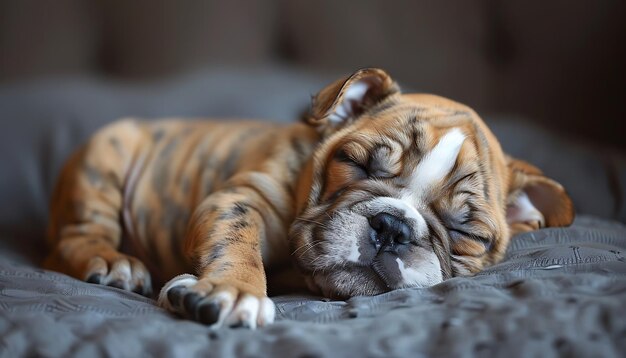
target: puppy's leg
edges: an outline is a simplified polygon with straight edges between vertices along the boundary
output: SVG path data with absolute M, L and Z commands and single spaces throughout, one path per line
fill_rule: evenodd
M 163 288 L 159 297 L 159 302 L 162 306 L 187 318 L 211 325 L 245 326 L 251 328 L 271 323 L 274 319 L 274 303 L 266 296 L 266 280 L 261 253 L 261 245 L 269 228 L 278 218 L 273 210 L 256 191 L 246 187 L 212 194 L 194 212 L 186 240 L 186 252 L 196 264 L 198 276 L 182 275 L 173 279 Z
M 138 148 L 142 145 L 144 136 L 141 127 L 133 121 L 121 121 L 113 124 L 101 130 L 93 136 L 86 146 L 72 156 L 63 169 L 52 199 L 48 237 L 54 249 L 44 263 L 46 268 L 62 272 L 82 280 L 94 283 L 104 284 L 148 295 L 151 290 L 150 275 L 146 268 L 138 259 L 122 254 L 117 250 L 120 244 L 122 231 L 120 223 L 124 182 Z

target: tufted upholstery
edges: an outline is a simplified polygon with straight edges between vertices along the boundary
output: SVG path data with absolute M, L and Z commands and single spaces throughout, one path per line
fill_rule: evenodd
M 440 94 L 465 102 L 482 111 L 521 113 L 556 128 L 624 147 L 619 132 L 626 117 L 623 64 L 626 60 L 626 26 L 626 3 L 618 1 L 578 2 L 555 0 L 532 2 L 521 0 L 490 0 L 458 2 L 365 0 L 357 3 L 329 0 L 212 1 L 124 0 L 61 0 L 55 1 L 24 0 L 0 2 L 0 83 L 63 74 L 110 76 L 127 80 L 152 79 L 225 64 L 246 67 L 287 64 L 319 72 L 345 73 L 366 66 L 384 67 L 407 85 L 422 91 Z

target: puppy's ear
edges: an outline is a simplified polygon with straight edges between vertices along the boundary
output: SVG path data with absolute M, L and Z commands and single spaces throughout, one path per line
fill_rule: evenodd
M 513 235 L 519 233 L 538 229 L 542 227 L 558 227 L 570 225 L 574 218 L 574 205 L 563 187 L 555 181 L 543 175 L 539 169 L 523 161 L 507 157 L 509 174 L 509 189 L 506 214 L 507 222 Z
M 350 76 L 339 80 L 326 87 L 313 97 L 311 112 L 306 120 L 310 124 L 317 127 L 322 132 L 327 132 L 345 126 L 363 113 L 368 109 L 392 95 L 399 92 L 398 86 L 384 70 L 373 68 L 360 69 Z

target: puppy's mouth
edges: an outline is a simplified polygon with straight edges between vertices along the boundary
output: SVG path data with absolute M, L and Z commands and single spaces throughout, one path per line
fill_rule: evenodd
M 355 296 L 371 296 L 387 292 L 393 289 L 384 281 L 384 279 L 373 266 L 354 264 L 343 265 L 341 268 L 335 267 L 330 270 L 319 270 L 306 276 L 307 285 L 311 291 L 331 299 L 345 299 Z
M 396 289 L 406 287 L 418 287 L 427 285 L 411 282 L 406 282 L 401 271 L 400 267 L 405 265 L 401 257 L 405 252 L 400 252 L 383 248 L 372 248 L 368 255 L 362 254 L 359 260 L 355 262 L 339 262 L 329 263 L 322 267 L 306 270 L 307 283 L 311 291 L 333 299 L 343 299 L 355 296 L 368 296 L 380 294 Z M 314 261 L 324 254 L 320 253 L 311 253 Z M 419 268 L 415 274 L 419 275 Z
M 301 220 L 292 229 L 293 244 L 295 244 L 294 257 L 296 264 L 305 276 L 309 276 L 308 285 L 310 289 L 327 297 L 338 298 L 360 295 L 373 295 L 404 287 L 425 287 L 442 281 L 441 264 L 429 238 L 423 231 L 417 230 L 415 223 L 390 209 L 383 211 L 363 205 L 361 208 L 350 208 L 327 215 L 328 220 L 312 219 Z

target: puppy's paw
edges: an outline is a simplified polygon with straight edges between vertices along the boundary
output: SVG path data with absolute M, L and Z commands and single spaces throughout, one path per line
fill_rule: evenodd
M 148 296 L 152 294 L 151 280 L 149 272 L 143 263 L 136 258 L 117 253 L 114 255 L 109 255 L 93 256 L 88 262 L 83 277 L 86 282 L 100 284 L 118 288 Z
M 270 324 L 274 321 L 275 313 L 275 304 L 265 295 L 252 294 L 246 284 L 232 283 L 219 283 L 206 279 L 198 280 L 194 275 L 184 274 L 176 277 L 167 283 L 160 292 L 158 301 L 160 306 L 189 319 L 214 327 L 226 326 L 235 327 L 244 327 L 252 329 Z

